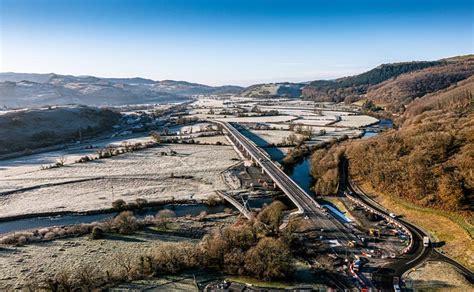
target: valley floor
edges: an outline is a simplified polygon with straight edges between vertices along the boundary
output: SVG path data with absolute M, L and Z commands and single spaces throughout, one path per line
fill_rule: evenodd
M 180 144 L 170 144 L 124 154 L 110 158 L 97 160 L 85 163 L 79 163 L 67 164 L 63 167 L 43 170 L 32 156 L 31 164 L 17 165 L 13 167 L 6 167 L 8 162 L 0 162 L 0 192 L 27 189 L 0 196 L 0 217 L 5 217 L 23 214 L 63 211 L 87 211 L 108 208 L 112 207 L 112 202 L 118 199 L 122 199 L 127 202 L 134 201 L 139 198 L 155 201 L 175 199 L 203 199 L 219 190 L 228 189 L 220 176 L 221 172 L 236 163 L 237 155 L 231 146 L 192 145 Z
M 191 230 L 196 229 L 203 231 L 207 231 L 224 226 L 234 221 L 236 216 L 225 215 L 209 215 L 202 223 L 192 218 L 177 218 L 175 223 L 168 223 L 169 232 L 175 231 L 183 233 L 183 235 L 168 233 L 156 229 L 156 227 L 147 228 L 132 235 L 108 234 L 102 239 L 93 240 L 88 236 L 61 239 L 25 245 L 17 247 L 13 246 L 0 246 L 0 291 L 7 291 L 26 285 L 35 285 L 46 279 L 63 273 L 77 275 L 81 270 L 86 269 L 93 273 L 103 273 L 107 271 L 111 274 L 123 272 L 131 262 L 136 263 L 141 256 L 153 255 L 159 249 L 171 249 L 179 244 L 185 243 L 198 242 L 200 239 L 193 239 L 192 233 L 185 235 L 182 225 Z

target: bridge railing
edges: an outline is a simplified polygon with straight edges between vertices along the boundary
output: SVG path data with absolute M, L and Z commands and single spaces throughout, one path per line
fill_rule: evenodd
M 213 120 L 209 122 L 217 123 L 222 126 L 229 134 L 235 140 L 234 143 L 238 143 L 256 163 L 262 167 L 262 168 L 278 186 L 290 199 L 297 207 L 300 213 L 304 213 L 304 209 L 300 202 L 296 199 L 292 193 L 292 190 L 289 189 L 274 175 L 272 171 L 265 166 L 260 159 L 255 153 L 259 153 L 262 157 L 263 156 L 266 162 L 271 163 L 280 174 L 284 176 L 288 182 L 294 186 L 300 192 L 314 204 L 319 208 L 322 207 L 298 185 L 290 178 L 277 166 L 270 160 L 268 154 L 264 152 L 253 143 L 230 124 L 225 122 Z M 241 139 L 242 140 L 248 143 L 242 143 Z M 247 146 L 250 145 L 251 149 Z

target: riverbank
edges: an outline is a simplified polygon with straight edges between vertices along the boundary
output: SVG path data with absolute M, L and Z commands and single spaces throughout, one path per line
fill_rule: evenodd
M 62 274 L 66 275 L 84 273 L 93 279 L 95 273 L 115 275 L 126 271 L 128 267 L 135 265 L 140 256 L 146 257 L 155 253 L 160 250 L 167 250 L 172 249 L 179 245 L 198 242 L 200 238 L 195 238 L 182 232 L 183 225 L 192 230 L 199 230 L 203 233 L 209 232 L 214 229 L 226 226 L 235 220 L 235 216 L 227 216 L 223 217 L 213 217 L 208 220 L 200 221 L 190 218 L 176 218 L 173 222 L 168 224 L 166 230 L 151 228 L 146 228 L 131 235 L 115 234 L 107 234 L 101 239 L 92 240 L 89 236 L 71 237 L 21 246 L 0 246 L 0 290 L 5 291 L 29 287 L 35 290 L 43 279 L 59 278 Z
M 0 173 L 0 190 L 6 192 L 19 189 L 32 188 L 26 191 L 0 196 L 0 213 L 2 217 L 8 217 L 29 214 L 45 214 L 59 212 L 85 212 L 110 208 L 114 201 L 121 199 L 128 203 L 140 198 L 150 201 L 189 200 L 204 200 L 215 194 L 215 190 L 224 190 L 228 188 L 219 176 L 221 172 L 236 163 L 238 157 L 231 146 L 222 146 L 179 144 L 169 144 L 132 153 L 128 153 L 106 159 L 97 160 L 86 163 L 67 164 L 61 168 L 41 169 L 41 163 L 34 160 L 24 164 L 1 164 Z
M 133 211 L 138 218 L 143 218 L 148 215 L 155 215 L 161 210 L 167 209 L 172 210 L 177 217 L 186 216 L 196 216 L 203 212 L 207 214 L 214 214 L 219 212 L 223 212 L 228 207 L 230 211 L 232 206 L 228 205 L 223 201 L 219 202 L 215 202 L 191 200 L 171 200 L 167 201 L 149 202 L 142 203 L 139 207 L 136 203 L 119 209 L 113 208 L 102 209 L 84 212 L 56 212 L 33 214 L 25 214 L 16 216 L 0 218 L 0 236 L 13 232 L 22 232 L 34 229 L 38 229 L 59 226 L 65 226 L 79 224 L 87 224 L 112 219 L 118 214 L 123 211 Z

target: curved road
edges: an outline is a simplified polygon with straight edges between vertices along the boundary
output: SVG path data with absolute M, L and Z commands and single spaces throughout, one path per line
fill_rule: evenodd
M 347 227 L 331 216 L 318 204 L 314 198 L 307 193 L 289 177 L 269 158 L 268 154 L 264 152 L 241 133 L 230 123 L 213 120 L 212 122 L 217 123 L 225 129 L 234 143 L 244 149 L 247 154 L 258 164 L 262 167 L 263 171 L 269 175 L 278 186 L 291 200 L 297 207 L 300 213 L 304 213 L 307 219 L 311 221 L 319 229 L 323 229 L 327 239 L 336 239 L 342 245 L 341 249 L 347 250 L 349 245 L 349 241 L 358 240 Z
M 374 278 L 377 282 L 380 288 L 393 288 L 393 278 L 396 277 L 400 278 L 404 273 L 417 266 L 429 259 L 446 262 L 452 265 L 461 272 L 470 283 L 474 283 L 474 274 L 468 269 L 456 261 L 437 252 L 431 245 L 428 247 L 424 247 L 422 242 L 424 236 L 428 236 L 423 230 L 415 225 L 402 219 L 398 218 L 399 221 L 409 229 L 413 236 L 414 245 L 412 250 L 408 253 L 399 257 L 394 261 L 384 266 L 376 272 L 374 274 Z M 371 200 L 361 189 L 356 186 L 353 186 L 348 175 L 348 162 L 346 158 L 343 158 L 341 165 L 341 177 L 339 187 L 350 191 L 352 195 L 363 201 L 367 205 L 384 214 L 388 215 L 388 211 Z
M 349 241 L 358 240 L 350 229 L 331 216 L 308 194 L 290 178 L 269 158 L 267 154 L 249 140 L 232 125 L 230 123 L 213 120 L 212 122 L 219 124 L 222 128 L 226 130 L 235 145 L 241 148 L 251 157 L 253 161 L 261 166 L 263 171 L 268 174 L 279 187 L 293 202 L 302 214 L 316 226 L 324 229 L 327 239 L 336 239 L 341 245 L 338 250 L 348 252 Z M 418 227 L 401 219 L 396 219 L 402 224 L 412 233 L 413 247 L 409 253 L 400 256 L 396 259 L 386 264 L 373 273 L 373 277 L 379 289 L 388 290 L 392 290 L 394 277 L 400 278 L 405 272 L 417 266 L 428 259 L 433 253 L 437 254 L 431 246 L 425 248 L 422 243 L 423 237 L 427 235 Z M 384 214 L 388 215 L 387 211 L 371 200 L 358 188 L 352 185 L 349 179 L 348 170 L 348 161 L 344 157 L 341 166 L 341 178 L 338 192 L 341 196 L 345 191 L 349 191 L 351 195 L 356 197 L 372 208 Z M 459 270 L 463 272 L 470 281 L 472 280 L 472 273 L 461 265 L 449 259 L 449 263 L 456 263 L 455 265 Z M 437 256 L 446 262 L 446 257 L 439 254 Z M 351 254 L 358 251 L 350 251 Z M 333 246 L 333 251 L 337 252 Z

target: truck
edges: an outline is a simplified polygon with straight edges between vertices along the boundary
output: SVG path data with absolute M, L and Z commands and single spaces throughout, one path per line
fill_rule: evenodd
M 399 292 L 401 291 L 400 286 L 400 281 L 399 277 L 393 277 L 393 287 L 395 292 Z
M 358 272 L 363 263 L 360 259 L 358 259 L 354 262 L 353 266 L 353 270 L 354 272 Z
M 424 236 L 423 239 L 423 245 L 424 247 L 428 247 L 430 244 L 430 238 L 428 236 Z

